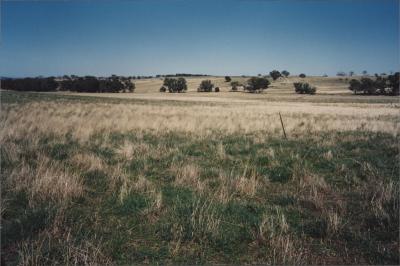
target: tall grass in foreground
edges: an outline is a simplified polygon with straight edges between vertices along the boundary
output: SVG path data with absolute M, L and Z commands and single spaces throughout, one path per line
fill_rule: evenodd
M 34 103 L 26 105 L 3 106 L 1 122 L 4 126 L 0 139 L 1 175 L 2 254 L 9 264 L 87 264 L 180 263 L 256 263 L 279 264 L 399 264 L 399 151 L 397 134 L 359 129 L 340 132 L 306 130 L 291 134 L 289 140 L 281 140 L 279 133 L 254 129 L 242 132 L 238 126 L 233 132 L 215 129 L 206 134 L 198 134 L 176 121 L 180 130 L 173 127 L 165 132 L 148 127 L 136 128 L 136 120 L 129 120 L 130 125 L 114 125 L 116 117 L 110 112 L 119 109 L 129 112 L 138 108 L 151 112 L 159 107 L 134 106 L 103 106 L 81 105 L 78 110 L 74 104 L 68 102 L 54 104 Z M 95 125 L 88 123 L 93 107 L 108 119 L 113 119 L 107 127 L 103 127 L 106 120 L 98 117 L 99 126 L 85 131 L 84 126 Z M 236 121 L 231 112 L 228 118 Z
M 319 138 L 299 139 L 288 141 L 268 137 L 262 140 L 254 135 L 244 136 L 227 136 L 203 138 L 178 134 L 156 135 L 133 132 L 129 134 L 112 133 L 106 140 L 101 132 L 82 144 L 68 136 L 40 136 L 36 142 L 25 139 L 8 138 L 1 144 L 2 164 L 2 251 L 8 261 L 30 264 L 54 263 L 71 264 L 146 262 L 251 262 L 281 264 L 291 263 L 398 263 L 398 167 L 396 163 L 398 151 L 396 140 L 388 135 L 347 134 L 329 134 Z

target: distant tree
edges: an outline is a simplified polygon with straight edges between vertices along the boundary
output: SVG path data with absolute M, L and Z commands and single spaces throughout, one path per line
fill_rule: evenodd
M 231 82 L 232 90 L 233 91 L 237 91 L 239 86 L 241 86 L 241 84 L 237 81 L 233 81 Z
M 324 74 L 323 77 L 328 77 L 328 75 L 326 74 Z
M 353 94 L 358 94 L 356 93 L 362 90 L 361 87 L 361 82 L 359 80 L 353 79 L 351 81 L 350 79 L 349 85 L 349 89 L 355 93 Z
M 297 82 L 293 84 L 295 89 L 295 92 L 301 94 L 312 94 L 312 95 L 316 93 L 316 87 L 314 87 L 307 83 Z
M 179 78 L 168 78 L 168 77 L 164 79 L 164 81 L 163 85 L 167 87 L 170 93 L 183 92 L 187 90 L 187 84 L 185 79 L 181 77 Z
M 399 83 L 400 79 L 400 73 L 398 72 L 394 73 L 396 74 L 389 75 L 387 79 L 388 81 L 388 87 L 389 87 L 391 91 L 390 92 L 391 95 L 399 95 L 400 85 Z
M 386 91 L 388 80 L 384 76 L 380 76 L 378 75 L 375 80 L 375 89 L 376 89 L 375 93 L 378 94 L 384 94 L 388 93 Z
M 363 75 L 367 75 L 369 73 L 365 70 L 363 71 L 362 72 Z
M 125 77 L 120 77 L 115 75 L 110 77 L 98 78 L 93 76 L 77 77 L 73 79 L 67 80 L 62 80 L 60 83 L 60 89 L 65 91 L 86 92 L 96 93 L 103 92 L 109 92 L 113 93 L 122 92 L 133 92 L 135 89 L 135 85 L 130 79 Z
M 177 84 L 177 88 L 178 92 L 183 92 L 187 90 L 187 83 L 185 78 L 178 78 Z
M 283 70 L 281 73 L 283 76 L 287 77 L 291 74 L 286 70 Z
M 198 92 L 211 92 L 214 87 L 214 84 L 210 81 L 212 80 L 203 80 L 200 84 L 199 89 L 198 87 Z
M 213 91 L 218 92 L 220 91 L 220 88 L 219 87 L 215 87 L 215 90 Z
M 305 78 L 306 76 L 306 75 L 302 73 L 298 76 L 301 78 Z
M 247 81 L 247 85 L 245 86 L 245 90 L 246 90 L 253 93 L 255 92 L 259 92 L 258 93 L 266 89 L 267 89 L 270 84 L 269 80 L 266 78 L 256 77 L 252 77 Z
M 125 80 L 122 84 L 123 84 L 124 90 L 122 91 L 127 92 L 134 92 L 134 91 L 136 88 L 135 83 L 134 83 L 129 80 Z
M 377 93 L 378 87 L 374 81 L 375 80 L 373 80 L 369 78 L 362 78 L 361 81 L 362 91 L 363 89 L 364 94 L 372 95 Z
M 274 81 L 278 79 L 278 78 L 282 76 L 280 72 L 276 70 L 274 70 L 270 72 L 270 75 L 271 77 Z
M 390 95 L 399 95 L 399 87 L 400 73 L 396 72 L 394 75 L 384 76 L 376 75 L 374 79 L 366 77 L 361 78 L 361 80 L 352 79 L 349 83 L 349 89 L 356 94 L 360 92 L 367 95 L 375 95 L 379 94 Z
M 349 74 L 350 77 L 354 75 L 354 71 L 350 71 Z
M 339 72 L 338 71 L 336 75 L 342 77 L 346 76 L 346 73 L 342 71 Z
M 350 84 L 349 89 L 353 91 L 356 95 L 357 93 L 358 92 L 362 92 L 365 94 L 371 95 L 373 94 L 377 94 L 379 89 L 378 90 L 379 85 L 373 80 L 369 78 L 361 78 L 361 80 L 360 81 L 353 79 L 351 80 L 349 84 Z
M 225 81 L 227 82 L 231 82 L 231 77 L 229 76 L 225 76 Z

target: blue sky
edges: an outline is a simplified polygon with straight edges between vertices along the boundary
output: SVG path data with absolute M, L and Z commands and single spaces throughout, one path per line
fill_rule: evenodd
M 378 73 L 399 70 L 399 0 L 389 0 L 230 0 L 207 1 L 185 0 L 140 0 L 56 1 L 1 1 L 1 18 L 0 76 L 25 76 L 74 74 L 111 75 L 149 75 L 173 73 L 198 73 L 222 75 L 247 75 L 264 74 L 274 69 L 286 69 L 295 74 L 303 72 L 309 75 L 335 74 L 339 71 L 348 71 Z

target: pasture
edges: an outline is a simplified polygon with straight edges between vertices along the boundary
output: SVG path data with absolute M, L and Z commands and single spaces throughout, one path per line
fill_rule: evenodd
M 36 93 L 1 91 L 1 180 L 2 250 L 5 261 L 11 264 L 127 264 L 203 263 L 330 264 L 399 264 L 399 139 L 400 105 L 398 97 L 352 95 L 346 79 L 315 77 L 282 79 L 275 82 L 263 93 L 232 92 L 223 77 L 187 78 L 188 93 L 160 93 L 162 79 L 135 80 L 135 93 Z M 303 80 L 317 87 L 317 95 L 299 95 L 294 93 L 293 82 Z M 209 79 L 220 88 L 221 92 L 197 93 L 197 86 L 203 79 Z M 284 139 L 279 112 L 282 116 L 287 135 Z M 234 81 L 244 81 L 243 77 L 232 77 Z

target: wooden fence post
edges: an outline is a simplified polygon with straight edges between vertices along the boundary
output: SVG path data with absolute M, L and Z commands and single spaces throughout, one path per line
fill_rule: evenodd
M 287 139 L 287 138 L 284 126 L 282 118 L 280 112 L 279 113 L 280 119 L 283 131 L 284 134 L 284 138 Z

